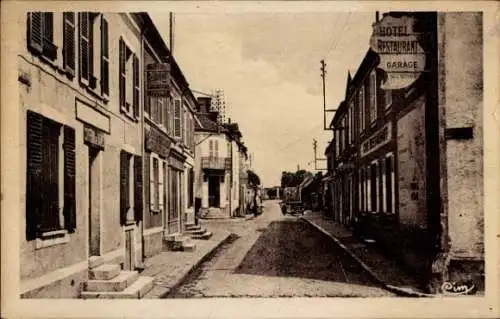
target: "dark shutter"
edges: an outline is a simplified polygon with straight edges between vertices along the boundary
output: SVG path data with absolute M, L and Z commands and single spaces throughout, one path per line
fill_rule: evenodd
M 119 46 L 119 102 L 120 108 L 125 108 L 125 74 L 126 52 L 126 47 L 124 42 L 120 37 Z
M 143 195 L 142 190 L 143 186 L 142 165 L 142 157 L 135 155 L 134 158 L 134 187 L 135 185 L 134 194 L 135 219 L 138 223 L 143 217 Z
M 71 127 L 64 125 L 64 141 L 63 145 L 64 153 L 64 222 L 65 228 L 70 232 L 74 232 L 76 228 L 76 192 L 75 188 L 76 176 L 76 167 L 75 144 L 75 130 Z
M 75 71 L 75 14 L 72 12 L 64 12 L 63 15 L 63 66 L 66 70 Z
M 79 15 L 79 75 L 81 81 L 88 84 L 89 81 L 90 67 L 89 65 L 91 52 L 90 51 L 90 43 L 89 45 L 90 37 L 90 23 L 89 12 L 80 12 Z
M 43 18 L 44 16 L 42 12 L 33 12 L 28 14 L 28 44 L 29 48 L 37 52 L 42 52 L 43 44 L 43 38 L 42 34 L 43 24 Z
M 146 156 L 144 160 L 144 168 L 145 168 L 144 172 L 143 183 L 143 187 L 145 188 L 144 199 L 144 207 L 146 207 L 149 211 L 150 207 L 150 157 L 150 153 L 146 153 Z M 149 223 L 148 225 L 144 225 L 149 228 Z
M 109 42 L 108 27 L 108 23 L 104 16 L 101 16 L 101 93 L 104 95 L 109 96 Z
M 43 160 L 42 155 L 43 118 L 40 114 L 28 111 L 27 116 L 27 155 L 26 208 L 26 234 L 27 240 L 32 240 L 36 238 L 37 232 L 42 215 L 42 204 L 43 200 L 42 183 Z
M 129 166 L 128 155 L 123 149 L 120 153 L 120 221 L 123 226 L 127 220 L 127 212 L 130 207 L 129 202 L 130 204 L 129 197 Z
M 139 86 L 139 60 L 136 55 L 133 55 L 133 113 L 135 118 L 139 118 Z

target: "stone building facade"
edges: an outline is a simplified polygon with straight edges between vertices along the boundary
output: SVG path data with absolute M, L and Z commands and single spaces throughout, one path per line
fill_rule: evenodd
M 331 211 L 336 220 L 351 226 L 361 235 L 375 239 L 389 254 L 410 266 L 431 291 L 439 291 L 439 285 L 448 280 L 471 283 L 480 289 L 484 286 L 482 151 L 482 33 L 481 13 L 416 13 L 392 12 L 384 15 L 396 18 L 409 16 L 415 19 L 414 30 L 419 36 L 419 43 L 425 52 L 425 70 L 413 84 L 402 89 L 384 90 L 381 86 L 387 77 L 380 68 L 380 55 L 369 48 L 354 77 L 348 75 L 345 100 L 341 102 L 331 124 L 335 137 L 326 150 L 329 168 Z M 450 66 L 465 65 L 461 69 Z

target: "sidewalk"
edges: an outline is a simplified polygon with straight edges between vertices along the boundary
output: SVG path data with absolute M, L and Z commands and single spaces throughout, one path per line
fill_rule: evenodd
M 369 272 L 374 279 L 381 284 L 388 290 L 403 296 L 424 297 L 429 297 L 434 295 L 426 294 L 419 288 L 419 282 L 406 270 L 399 265 L 394 261 L 390 260 L 380 253 L 376 251 L 375 247 L 370 247 L 370 245 L 363 242 L 353 235 L 351 231 L 346 228 L 342 225 L 332 220 L 324 218 L 322 214 L 318 212 L 312 212 L 302 217 L 302 218 L 336 242 L 342 248 L 348 252 L 365 270 Z
M 149 299 L 163 298 L 173 289 L 180 285 L 184 279 L 204 261 L 214 253 L 216 249 L 230 238 L 231 232 L 221 229 L 209 229 L 214 235 L 208 240 L 192 240 L 196 245 L 196 250 L 193 252 L 171 251 L 164 251 L 150 258 L 145 261 L 145 268 L 141 275 L 155 277 L 153 289 L 143 297 Z

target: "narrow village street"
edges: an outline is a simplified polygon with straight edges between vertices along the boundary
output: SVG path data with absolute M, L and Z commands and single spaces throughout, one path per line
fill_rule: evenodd
M 330 239 L 297 217 L 282 215 L 277 201 L 264 201 L 264 213 L 256 218 L 247 219 L 203 221 L 208 228 L 222 227 L 236 234 L 237 238 L 221 246 L 214 256 L 203 264 L 186 279 L 180 287 L 169 294 L 166 298 L 215 297 L 359 297 L 392 296 L 394 295 L 378 287 L 366 272 Z

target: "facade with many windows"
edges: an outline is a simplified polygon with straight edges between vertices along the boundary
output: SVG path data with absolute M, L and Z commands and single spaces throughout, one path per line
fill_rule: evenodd
M 141 50 L 140 30 L 130 15 L 87 12 L 32 12 L 23 15 L 20 19 L 21 48 L 18 58 L 20 97 L 20 129 L 27 134 L 22 142 L 21 152 L 26 164 L 26 170 L 22 177 L 26 181 L 22 201 L 23 208 L 21 247 L 21 295 L 26 297 L 43 296 L 77 296 L 81 282 L 86 280 L 89 262 L 100 259 L 121 264 L 123 269 L 133 269 L 142 262 L 141 228 L 142 212 L 142 165 L 140 77 L 142 67 L 139 58 Z
M 178 234 L 182 232 L 186 223 L 194 223 L 194 206 L 193 187 L 194 165 L 194 131 L 196 100 L 192 95 L 185 77 L 147 14 L 133 14 L 146 31 L 143 40 L 145 74 L 142 82 L 145 88 L 144 101 L 144 149 L 145 175 L 148 179 L 145 185 L 145 205 L 144 230 L 145 256 L 151 256 L 162 250 L 163 244 L 163 238 L 167 235 Z
M 331 211 L 336 220 L 352 227 L 356 233 L 381 243 L 388 252 L 407 264 L 433 291 L 432 283 L 438 284 L 451 278 L 464 282 L 472 280 L 480 287 L 483 273 L 482 228 L 482 195 L 477 194 L 482 180 L 481 127 L 481 115 L 474 106 L 482 101 L 482 93 L 476 90 L 481 86 L 481 60 L 477 57 L 481 55 L 478 33 L 481 27 L 480 13 L 463 14 L 462 18 L 467 19 L 472 28 L 457 33 L 453 31 L 461 17 L 446 13 L 388 13 L 394 17 L 409 15 L 415 18 L 414 30 L 419 36 L 419 43 L 425 51 L 426 65 L 425 70 L 412 85 L 403 89 L 385 90 L 380 87 L 388 76 L 379 68 L 380 56 L 369 48 L 353 79 L 348 76 L 345 98 L 341 103 L 331 123 L 334 136 L 325 153 L 329 163 Z M 450 72 L 450 60 L 460 64 L 469 61 L 468 72 L 475 75 L 466 81 L 447 80 L 446 84 L 437 80 Z M 466 185 L 474 185 L 477 201 L 464 203 L 457 194 L 464 194 Z M 458 50 L 453 45 L 458 41 L 465 41 L 477 49 L 467 53 Z M 444 102 L 447 96 L 459 94 L 466 102 L 456 106 Z M 462 228 L 468 228 L 468 245 L 455 233 Z M 468 165 L 452 156 L 459 148 L 462 156 L 469 159 Z M 475 215 L 457 205 L 474 206 Z M 457 114 L 474 114 L 466 119 Z M 455 214 L 468 217 L 458 221 Z M 457 167 L 470 173 L 465 176 Z M 469 92 L 471 96 L 466 96 L 460 92 Z M 462 179 L 454 178 L 457 173 Z
M 143 259 L 162 251 L 164 236 L 183 233 L 186 224 L 194 224 L 194 132 L 197 103 L 182 72 L 167 48 L 149 16 L 143 13 L 52 12 L 30 12 L 19 19 L 19 28 L 24 30 L 18 58 L 19 104 L 20 131 L 26 132 L 20 143 L 22 156 L 26 162 L 21 202 L 23 207 L 21 246 L 21 297 L 94 297 L 100 293 L 88 290 L 96 267 L 119 268 L 124 277 L 143 267 Z M 151 285 L 151 279 L 141 278 L 141 285 Z

